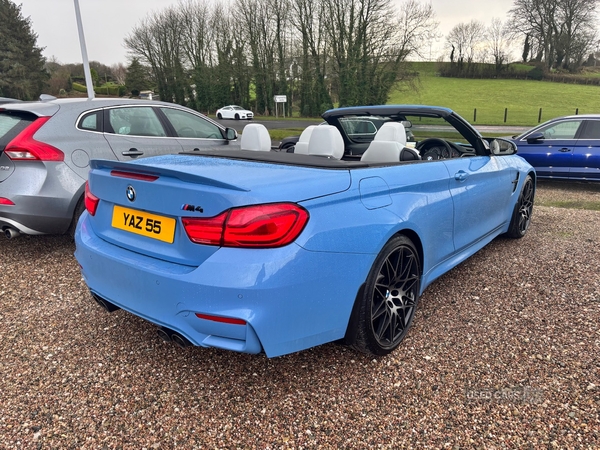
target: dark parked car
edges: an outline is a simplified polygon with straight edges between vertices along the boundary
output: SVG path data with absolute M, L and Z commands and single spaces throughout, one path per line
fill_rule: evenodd
M 600 115 L 591 114 L 560 117 L 555 118 L 512 138 L 518 149 L 518 154 L 529 162 L 536 170 L 538 177 L 543 178 L 595 181 L 600 181 Z
M 225 146 L 238 137 L 236 131 L 190 109 L 164 102 L 126 99 L 58 99 L 45 95 L 38 102 L 7 103 L 0 106 L 0 228 L 8 238 L 20 234 L 61 234 L 74 231 L 76 222 L 83 209 L 84 186 L 90 167 L 90 160 L 96 158 L 124 161 L 142 157 L 170 154 L 216 146 Z

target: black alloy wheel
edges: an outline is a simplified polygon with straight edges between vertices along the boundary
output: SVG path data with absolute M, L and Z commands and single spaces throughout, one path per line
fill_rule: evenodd
M 418 301 L 421 277 L 421 270 L 419 254 L 413 243 L 406 236 L 400 235 L 390 240 L 384 247 L 376 259 L 367 279 L 363 292 L 357 324 L 358 328 L 352 346 L 359 351 L 376 355 L 385 355 L 394 350 L 404 338 L 412 322 Z

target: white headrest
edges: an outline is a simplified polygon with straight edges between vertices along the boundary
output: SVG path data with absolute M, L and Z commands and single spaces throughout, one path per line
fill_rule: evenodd
M 398 142 L 403 145 L 406 145 L 406 134 L 405 127 L 401 123 L 397 122 L 386 122 L 378 131 L 374 139 L 376 141 L 391 141 Z
M 242 150 L 265 151 L 271 151 L 271 139 L 267 128 L 261 124 L 255 123 L 246 125 L 242 131 L 240 147 Z
M 314 128 L 310 137 L 308 148 L 308 154 L 311 155 L 327 156 L 336 159 L 341 159 L 344 154 L 344 144 L 343 139 L 338 129 L 331 125 L 321 125 Z
M 309 126 L 303 130 L 299 138 L 299 142 L 308 142 L 316 125 L 311 125 Z
M 299 154 L 308 154 L 308 143 L 313 131 L 316 126 L 312 125 L 304 129 L 300 136 L 298 141 L 295 146 L 294 153 Z
M 299 141 L 295 144 L 294 149 L 294 153 L 297 154 L 308 154 L 308 142 L 305 142 Z

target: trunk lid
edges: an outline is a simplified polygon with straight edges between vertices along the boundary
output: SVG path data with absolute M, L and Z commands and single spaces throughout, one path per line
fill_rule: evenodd
M 348 169 L 332 169 L 206 156 L 166 155 L 154 158 L 146 158 L 130 163 L 99 160 L 92 161 L 89 180 L 90 192 L 100 199 L 96 214 L 88 220 L 94 233 L 103 239 L 133 251 L 172 262 L 197 267 L 220 247 L 191 243 L 181 223 L 181 217 L 213 217 L 233 207 L 280 202 L 299 202 L 340 192 L 349 188 L 351 181 Z M 145 174 L 151 178 L 142 179 Z

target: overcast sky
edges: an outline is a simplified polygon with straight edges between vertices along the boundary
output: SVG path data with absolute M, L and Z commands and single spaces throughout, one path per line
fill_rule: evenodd
M 121 62 L 127 64 L 127 52 L 123 45 L 124 37 L 145 17 L 153 11 L 158 11 L 170 5 L 177 4 L 178 0 L 79 0 L 89 59 L 109 65 Z M 18 4 L 22 4 L 22 16 L 31 18 L 34 32 L 38 34 L 38 46 L 45 47 L 44 54 L 47 58 L 56 57 L 60 63 L 78 63 L 82 61 L 75 16 L 74 0 L 11 0 Z M 508 11 L 513 6 L 513 0 L 430 0 L 440 25 L 439 30 L 445 36 L 456 24 L 474 19 L 489 24 L 492 18 L 497 17 L 504 21 Z M 431 50 L 434 58 L 438 57 L 435 45 Z M 437 45 L 441 45 L 443 38 Z

